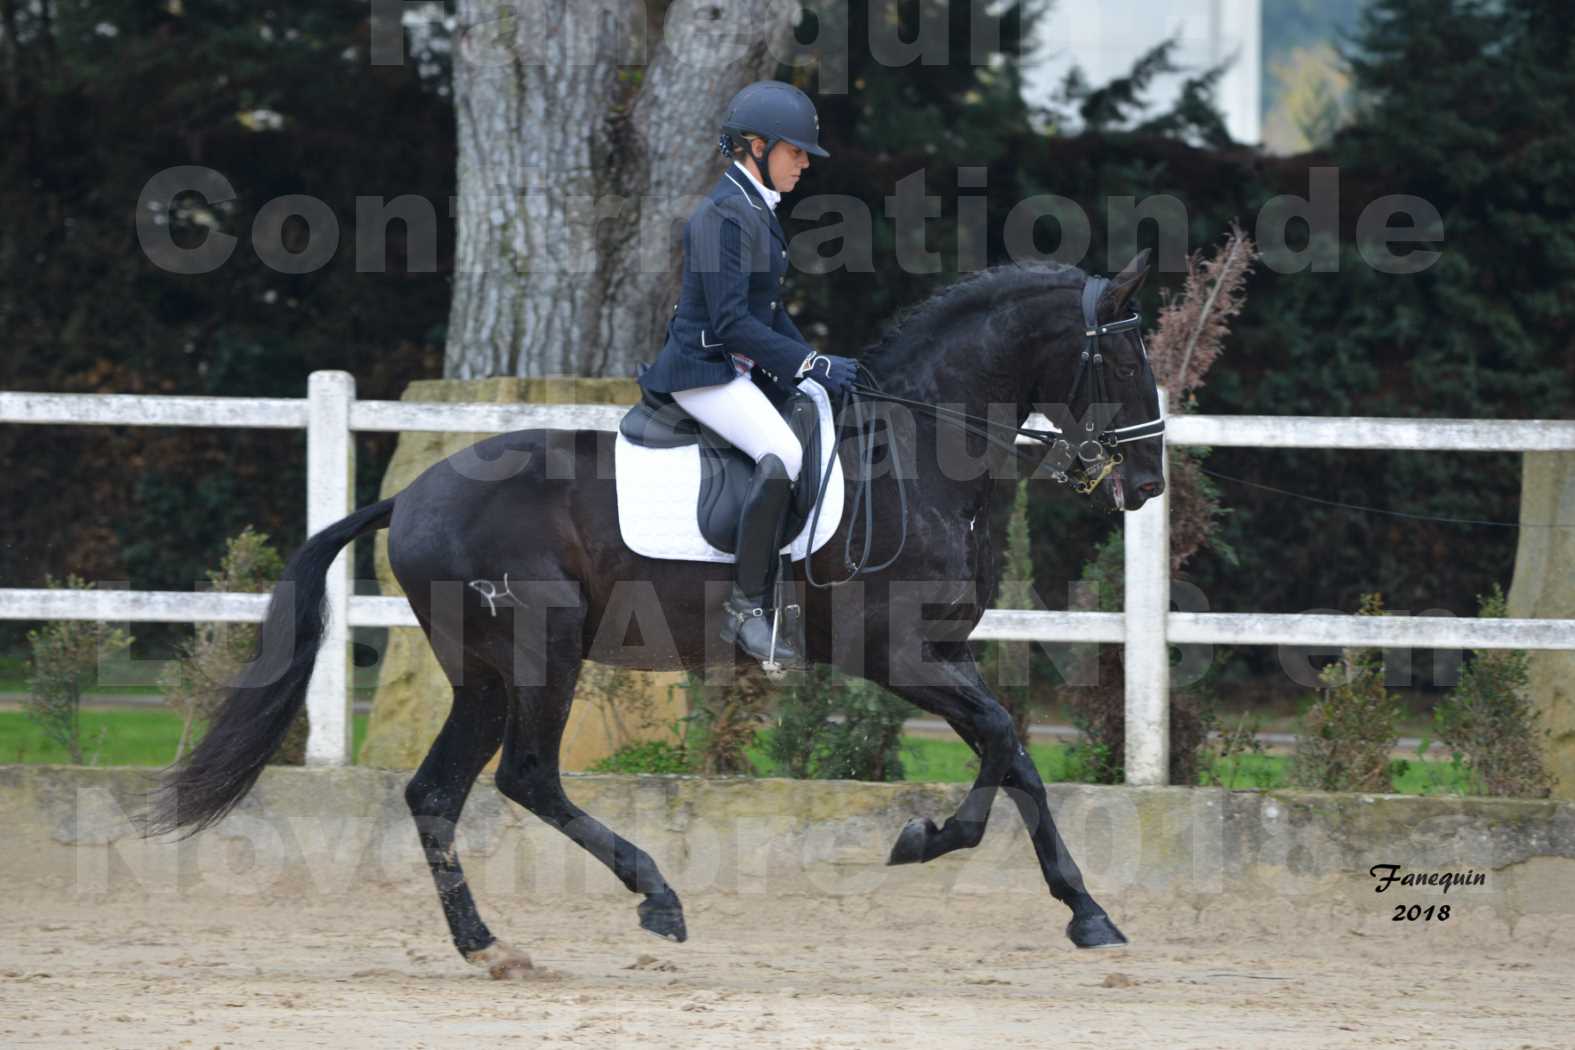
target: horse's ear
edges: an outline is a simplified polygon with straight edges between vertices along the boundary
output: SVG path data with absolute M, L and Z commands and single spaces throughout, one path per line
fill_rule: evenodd
M 1098 313 L 1102 319 L 1118 318 L 1127 302 L 1140 290 L 1147 277 L 1151 253 L 1149 249 L 1144 249 L 1128 263 L 1118 275 L 1111 279 L 1111 283 L 1101 297 Z

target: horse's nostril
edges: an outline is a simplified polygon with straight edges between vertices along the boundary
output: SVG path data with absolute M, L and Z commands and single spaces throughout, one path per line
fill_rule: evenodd
M 1163 490 L 1163 483 L 1155 481 L 1143 484 L 1138 487 L 1138 491 L 1147 499 L 1151 499 L 1157 497 Z

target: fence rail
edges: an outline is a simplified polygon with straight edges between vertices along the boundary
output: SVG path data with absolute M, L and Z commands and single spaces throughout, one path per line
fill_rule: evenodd
M 1127 780 L 1139 784 L 1164 784 L 1168 775 L 1169 646 L 1221 644 L 1459 648 L 1575 649 L 1575 620 L 1480 619 L 1439 616 L 1362 617 L 1338 614 L 1255 614 L 1170 611 L 1168 497 L 1162 496 L 1126 516 L 1124 611 L 1120 613 L 988 610 L 972 634 L 973 639 L 1120 643 L 1125 649 Z M 358 400 L 348 372 L 312 372 L 306 399 L 0 392 L 0 423 L 305 429 L 308 442 L 307 533 L 314 534 L 352 510 L 354 431 L 453 431 L 491 433 L 531 427 L 614 430 L 626 408 L 616 405 L 466 405 Z M 1185 416 L 1169 419 L 1166 445 L 1448 451 L 1575 451 L 1575 421 Z M 328 577 L 328 630 L 322 647 L 342 659 L 319 659 L 308 690 L 308 763 L 335 766 L 350 762 L 349 628 L 353 627 L 415 627 L 415 618 L 404 598 L 351 595 L 349 547 L 336 558 Z M 165 622 L 260 621 L 266 608 L 267 595 L 200 592 L 74 591 L 0 588 L 0 619 Z M 1037 416 L 1030 422 L 1048 428 L 1049 421 Z

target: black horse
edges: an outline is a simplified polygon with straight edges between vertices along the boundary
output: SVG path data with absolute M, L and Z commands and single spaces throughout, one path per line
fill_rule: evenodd
M 528 957 L 496 939 L 478 914 L 454 847 L 454 828 L 474 781 L 501 745 L 496 788 L 588 850 L 638 895 L 640 926 L 680 942 L 687 936 L 680 901 L 648 855 L 578 808 L 565 794 L 559 771 L 560 744 L 583 658 L 633 668 L 736 671 L 748 658 L 715 639 L 731 564 L 657 560 L 635 554 L 620 540 L 610 431 L 533 429 L 497 435 L 434 465 L 396 496 L 355 512 L 313 536 L 292 556 L 270 601 L 254 658 L 197 748 L 164 775 L 143 829 L 147 835 L 215 824 L 248 792 L 302 705 L 321 637 L 325 573 L 338 551 L 357 537 L 388 526 L 390 563 L 455 692 L 439 736 L 405 791 L 457 949 L 499 978 L 530 967 Z M 1010 441 L 991 440 L 972 470 L 959 468 L 960 430 L 936 415 L 909 413 L 906 426 L 888 422 L 885 446 L 897 467 L 871 479 L 868 498 L 885 530 L 877 539 L 894 549 L 899 485 L 906 485 L 905 540 L 897 560 L 848 588 L 815 585 L 800 591 L 808 659 L 868 679 L 945 720 L 980 757 L 974 789 L 945 825 L 914 819 L 901 830 L 889 863 L 919 862 L 980 843 L 997 788 L 1006 788 L 1027 825 L 1049 892 L 1072 911 L 1067 934 L 1078 947 L 1112 946 L 1126 940 L 1088 891 L 1051 818 L 1044 787 L 1007 714 L 982 680 L 967 639 L 997 590 L 987 499 L 1013 452 Z M 1112 433 L 1155 437 L 1160 405 L 1129 302 L 1148 274 L 1146 251 L 1111 282 L 1056 264 L 999 266 L 959 281 L 911 312 L 862 358 L 882 391 L 900 402 L 948 405 L 1001 424 L 1011 438 L 1033 408 L 1083 421 L 1099 402 L 1117 414 L 1088 435 L 1107 439 L 1086 455 L 1112 483 L 1093 491 L 1114 509 L 1134 510 L 1163 489 L 1161 440 L 1116 441 Z M 810 560 L 811 579 L 837 581 L 852 513 Z M 639 647 L 623 644 L 631 607 L 646 599 Z M 838 440 L 847 486 L 860 481 L 854 441 Z

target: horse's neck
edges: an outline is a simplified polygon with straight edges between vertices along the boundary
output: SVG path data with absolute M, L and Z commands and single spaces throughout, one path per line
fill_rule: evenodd
M 959 331 L 951 325 L 955 317 L 934 317 L 929 324 L 930 338 L 922 342 L 916 335 L 879 349 L 866 360 L 884 392 L 921 403 L 951 407 L 996 424 L 990 431 L 1008 445 L 1016 440 L 1012 428 L 1021 426 L 1030 412 L 1035 377 L 1044 378 L 1047 369 L 1053 369 L 1049 387 L 1040 386 L 1039 397 L 1060 396 L 1057 384 L 1070 383 L 1076 357 L 1069 333 L 1082 330 L 1075 313 L 1056 312 L 1042 301 L 1008 331 L 996 330 L 993 340 L 985 328 L 965 326 L 960 336 L 936 338 L 933 333 Z M 908 407 L 916 419 L 918 476 L 937 479 L 933 492 L 949 491 L 965 502 L 981 498 L 976 484 L 946 477 L 937 455 L 937 434 L 942 441 L 960 442 L 966 438 L 956 424 L 939 421 L 923 409 Z M 981 482 L 987 485 L 992 476 L 1001 476 L 1010 450 L 992 443 L 986 446 L 990 468 Z M 1076 310 L 1076 290 L 1067 286 L 1059 293 L 1066 310 Z M 1042 286 L 1024 285 L 1020 286 L 1022 296 L 1043 297 L 1048 291 Z M 981 305 L 959 304 L 958 309 L 978 314 Z M 967 447 L 977 449 L 983 440 L 966 436 Z M 973 346 L 972 352 L 946 353 L 955 346 Z
M 885 392 L 911 400 L 948 406 L 978 417 L 1009 419 L 1013 425 L 1020 425 L 1027 413 L 1028 381 L 1022 367 L 1013 354 L 1003 352 L 969 361 L 943 360 L 943 348 L 932 346 L 904 361 L 900 351 L 882 355 L 877 379 Z M 1009 412 L 1001 406 L 1013 406 Z
M 1029 412 L 1027 380 L 1020 367 L 1005 360 L 977 360 L 970 363 L 941 361 L 939 348 L 916 358 L 908 368 L 899 370 L 886 363 L 886 373 L 876 373 L 883 391 L 901 398 L 966 413 L 978 421 L 989 420 L 991 432 L 1000 440 L 1010 443 L 1016 438 L 1011 428 L 1021 425 Z M 975 498 L 974 488 L 1000 472 L 1008 452 L 996 444 L 986 444 L 984 453 L 991 468 L 978 479 L 950 478 L 942 471 L 939 450 L 943 443 L 950 448 L 977 448 L 983 439 L 968 436 L 958 424 L 937 419 L 933 413 L 915 406 L 894 405 L 894 409 L 907 413 L 913 420 L 917 446 L 910 454 L 917 456 L 916 473 L 920 480 L 932 475 L 945 482 L 942 487 L 955 490 L 964 501 Z

